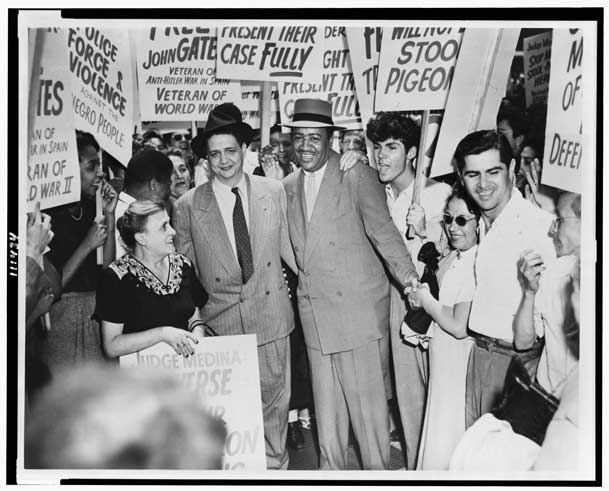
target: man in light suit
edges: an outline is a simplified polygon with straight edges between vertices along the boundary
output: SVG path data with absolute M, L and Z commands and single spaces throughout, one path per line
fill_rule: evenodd
M 301 167 L 283 180 L 288 199 L 288 224 L 299 273 L 298 305 L 311 366 L 314 399 L 319 435 L 321 469 L 345 469 L 347 464 L 349 421 L 351 421 L 365 469 L 388 469 L 390 464 L 389 418 L 382 370 L 387 364 L 389 317 L 389 282 L 382 263 L 403 288 L 417 275 L 409 254 L 388 212 L 383 185 L 379 183 L 376 170 L 358 163 L 344 174 L 339 170 L 339 155 L 330 149 L 330 139 L 335 127 L 332 120 L 331 106 L 328 102 L 316 99 L 300 99 L 295 102 L 293 122 L 284 126 L 291 127 L 296 158 Z
M 286 205 L 285 192 L 280 182 L 262 177 L 246 175 L 243 171 L 243 156 L 252 135 L 252 127 L 242 122 L 241 111 L 232 104 L 222 104 L 212 111 L 202 135 L 193 140 L 192 145 L 197 154 L 206 155 L 215 178 L 186 193 L 177 201 L 173 217 L 178 250 L 193 261 L 199 278 L 210 298 L 201 312 L 209 333 L 216 335 L 256 334 L 257 338 L 267 462 L 268 469 L 287 469 L 288 457 L 286 445 L 290 383 L 289 335 L 295 324 L 281 263 L 282 257 L 287 265 L 296 270 L 294 257 L 290 246 L 285 213 Z

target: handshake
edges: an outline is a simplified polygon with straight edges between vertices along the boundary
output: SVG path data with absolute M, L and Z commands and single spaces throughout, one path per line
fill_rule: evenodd
M 403 293 L 406 295 L 411 308 L 412 309 L 418 309 L 425 308 L 426 301 L 431 298 L 433 298 L 428 283 L 422 283 L 417 279 L 410 279 L 410 285 L 406 286 Z

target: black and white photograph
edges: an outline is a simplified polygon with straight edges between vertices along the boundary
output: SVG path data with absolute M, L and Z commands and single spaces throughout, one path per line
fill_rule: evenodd
M 7 9 L 7 136 L 7 169 L 0 181 L 6 216 L 6 388 L 6 478 L 8 484 L 181 484 L 340 483 L 360 481 L 407 485 L 601 485 L 602 431 L 602 184 L 603 7 L 555 8 L 551 6 L 437 9 L 407 4 L 337 3 L 335 8 L 242 4 L 128 9 L 107 5 Z

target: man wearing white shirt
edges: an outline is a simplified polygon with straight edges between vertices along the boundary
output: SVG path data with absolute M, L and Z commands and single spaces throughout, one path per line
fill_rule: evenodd
M 212 335 L 256 334 L 267 463 L 269 469 L 288 469 L 288 454 L 286 446 L 290 392 L 290 356 L 288 336 L 294 327 L 294 317 L 282 268 L 281 259 L 292 269 L 296 268 L 287 230 L 285 190 L 279 181 L 245 174 L 243 170 L 244 153 L 252 135 L 252 128 L 243 122 L 240 110 L 231 103 L 218 106 L 212 111 L 202 135 L 192 141 L 193 150 L 199 155 L 206 155 L 213 172 L 213 179 L 187 192 L 176 203 L 173 216 L 177 249 L 191 259 L 209 298 L 201 313 L 207 332 Z
M 522 288 L 518 275 L 518 259 L 525 249 L 537 250 L 542 261 L 546 264 L 556 256 L 552 241 L 548 234 L 553 218 L 550 214 L 526 201 L 514 187 L 514 175 L 515 161 L 509 144 L 505 138 L 493 130 L 484 130 L 469 134 L 458 144 L 455 154 L 460 178 L 465 189 L 481 209 L 480 230 L 480 242 L 475 263 L 476 289 L 469 320 L 469 334 L 476 340 L 469 361 L 466 388 L 466 427 L 470 426 L 483 414 L 490 411 L 496 404 L 502 390 L 506 372 L 512 357 L 517 356 L 527 365 L 534 365 L 538 360 L 542 343 L 536 341 L 528 351 L 516 351 L 514 344 L 513 324 L 522 296 Z M 536 331 L 541 334 L 541 326 Z
M 439 242 L 442 233 L 441 221 L 447 198 L 451 190 L 448 185 L 427 178 L 421 194 L 421 205 L 412 203 L 415 173 L 414 163 L 420 138 L 420 130 L 414 121 L 404 114 L 392 112 L 379 114 L 367 124 L 367 136 L 373 142 L 379 180 L 384 183 L 390 215 L 402 238 L 420 277 L 424 270 L 424 263 L 416 259 L 424 242 Z M 424 413 L 428 372 L 427 352 L 416 346 L 404 342 L 400 336 L 400 327 L 406 312 L 406 305 L 400 288 L 392 285 L 390 326 L 395 378 L 395 387 L 406 447 L 407 469 L 415 469 Z M 416 235 L 411 239 L 406 238 L 407 225 L 413 225 Z
M 169 196 L 173 165 L 168 157 L 154 149 L 144 149 L 135 154 L 129 161 L 126 172 L 124 189 L 119 195 L 115 213 L 116 220 L 123 215 L 131 203 L 137 200 L 155 200 L 166 201 Z M 116 258 L 121 257 L 126 252 L 119 234 L 116 234 Z

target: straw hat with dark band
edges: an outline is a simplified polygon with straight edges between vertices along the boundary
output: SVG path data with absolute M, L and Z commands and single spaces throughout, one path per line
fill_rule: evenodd
M 246 145 L 250 143 L 253 135 L 253 130 L 249 124 L 243 122 L 241 111 L 233 103 L 224 103 L 213 109 L 210 114 L 205 127 L 202 133 L 197 135 L 191 142 L 191 147 L 198 156 L 204 157 L 206 153 L 206 145 L 208 138 L 214 134 L 229 133 L 234 133 L 239 135 L 239 139 L 245 143 Z
M 291 128 L 332 128 L 336 130 L 342 130 L 346 128 L 334 125 L 332 118 L 332 105 L 327 101 L 319 99 L 299 99 L 295 101 L 293 118 L 291 123 L 282 123 L 282 125 Z

